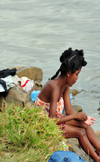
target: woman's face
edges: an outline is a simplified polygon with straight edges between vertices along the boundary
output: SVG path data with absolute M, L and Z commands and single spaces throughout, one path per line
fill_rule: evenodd
M 76 72 L 72 74 L 71 71 L 67 73 L 68 79 L 68 85 L 71 86 L 74 84 L 75 84 L 76 80 L 77 81 L 79 73 L 80 73 L 81 69 L 80 67 L 79 70 L 75 71 Z M 69 73 L 69 74 L 68 75 L 68 73 Z

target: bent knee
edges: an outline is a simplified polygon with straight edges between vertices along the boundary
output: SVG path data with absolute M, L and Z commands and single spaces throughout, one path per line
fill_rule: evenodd
M 84 136 L 86 136 L 86 132 L 85 128 L 80 128 L 79 133 L 79 137 Z
M 90 126 L 91 128 L 91 126 L 84 123 L 84 121 L 79 122 L 82 124 L 80 126 L 83 128 L 88 129 Z
M 83 128 L 88 129 L 90 126 L 91 128 L 91 126 L 84 123 L 84 124 Z

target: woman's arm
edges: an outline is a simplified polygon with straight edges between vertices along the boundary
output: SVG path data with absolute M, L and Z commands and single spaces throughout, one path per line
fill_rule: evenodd
M 61 124 L 66 122 L 70 120 L 77 119 L 77 120 L 81 120 L 85 121 L 87 118 L 86 114 L 83 112 L 77 113 L 72 109 L 71 108 L 69 105 L 69 114 L 66 116 L 64 116 L 57 118 L 56 117 L 57 104 L 59 96 L 59 89 L 55 88 L 57 89 L 53 89 L 52 91 L 50 105 L 49 117 L 53 118 L 54 117 L 58 120 L 57 123 L 57 124 Z M 71 109 L 71 114 L 70 112 Z M 69 99 L 70 101 L 70 98 Z
M 87 120 L 87 116 L 84 112 L 80 112 L 78 113 L 74 113 L 70 115 L 59 117 L 59 119 L 57 118 L 55 119 L 58 119 L 57 125 L 58 123 L 58 125 L 66 122 L 74 119 L 77 120 L 86 121 Z
M 56 117 L 57 104 L 59 96 L 59 88 L 58 90 L 56 86 L 56 88 L 52 87 L 54 88 L 51 87 L 51 93 L 52 91 L 51 95 L 50 104 L 49 117 Z
M 63 96 L 65 109 L 66 115 L 69 115 L 75 113 L 77 112 L 73 110 L 71 106 L 70 95 L 68 94 L 70 94 L 69 90 L 69 86 L 66 86 Z

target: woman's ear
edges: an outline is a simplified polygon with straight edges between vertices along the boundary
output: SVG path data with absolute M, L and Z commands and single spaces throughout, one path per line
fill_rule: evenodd
M 70 71 L 66 73 L 66 74 L 68 78 L 71 74 L 71 71 Z
M 69 73 L 68 72 L 66 73 L 67 77 L 69 77 Z

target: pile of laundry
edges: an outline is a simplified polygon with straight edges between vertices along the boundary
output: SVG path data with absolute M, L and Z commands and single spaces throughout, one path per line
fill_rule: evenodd
M 29 93 L 30 93 L 31 90 L 34 86 L 34 81 L 29 79 L 30 78 L 24 77 L 18 78 L 18 76 L 16 74 L 17 69 L 15 68 L 11 69 L 5 69 L 0 71 L 0 94 L 2 93 L 5 98 L 9 92 L 10 88 L 16 85 L 16 84 L 18 85 L 24 90 Z

